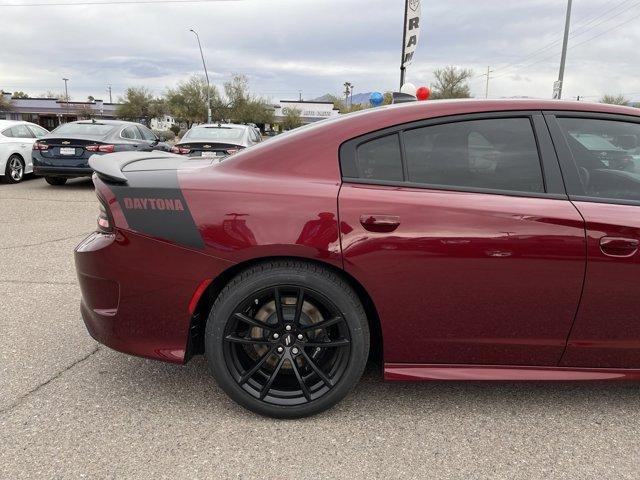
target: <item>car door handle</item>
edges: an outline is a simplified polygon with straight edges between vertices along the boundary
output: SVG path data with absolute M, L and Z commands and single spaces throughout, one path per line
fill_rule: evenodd
M 399 216 L 387 215 L 369 214 L 360 216 L 360 222 L 365 229 L 369 231 L 386 233 L 394 231 L 400 224 L 400 220 Z
M 619 257 L 628 257 L 633 255 L 637 252 L 640 245 L 640 240 L 636 239 L 619 237 L 611 237 L 605 236 L 600 239 L 600 246 L 601 250 L 605 255 Z

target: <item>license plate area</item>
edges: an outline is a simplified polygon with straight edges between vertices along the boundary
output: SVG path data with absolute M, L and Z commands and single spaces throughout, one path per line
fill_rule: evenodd
M 60 155 L 64 155 L 71 156 L 76 154 L 76 149 L 71 147 L 60 147 Z
M 218 153 L 214 151 L 204 151 L 201 153 L 201 157 L 208 158 L 217 157 L 218 155 Z

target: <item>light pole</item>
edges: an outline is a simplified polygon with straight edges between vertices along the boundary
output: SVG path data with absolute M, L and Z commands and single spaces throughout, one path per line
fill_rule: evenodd
M 212 122 L 211 112 L 210 93 L 210 86 L 208 74 L 205 61 L 201 44 L 198 33 L 194 29 L 190 29 L 191 33 L 192 31 L 196 37 L 199 47 L 204 68 L 207 85 L 207 111 L 208 123 Z
M 65 93 L 66 109 L 67 117 L 69 114 L 69 102 L 68 89 L 67 84 L 69 80 L 68 78 L 63 78 L 62 80 L 64 81 L 65 85 Z
M 487 76 L 486 77 L 485 95 L 485 99 L 489 98 L 488 97 L 489 90 L 489 86 L 490 74 L 494 71 L 490 70 L 490 68 L 488 65 L 486 74 L 482 74 Z
M 565 26 L 563 42 L 561 59 L 558 80 L 554 86 L 554 99 L 561 99 L 562 95 L 562 91 L 565 67 L 566 58 L 568 43 L 570 26 L 571 16 L 572 0 L 568 0 L 565 23 Z

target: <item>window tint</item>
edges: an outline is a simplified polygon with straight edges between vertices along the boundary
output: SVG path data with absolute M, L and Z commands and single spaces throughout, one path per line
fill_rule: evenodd
M 572 118 L 557 118 L 558 122 L 565 135 L 577 167 L 585 194 L 589 196 L 602 198 L 640 201 L 640 124 L 618 121 Z
M 34 138 L 34 136 L 30 130 L 28 129 L 26 125 L 16 125 L 11 128 L 11 136 L 17 138 Z
M 3 136 L 8 137 L 13 137 L 13 135 L 11 129 L 12 128 L 7 128 L 1 132 Z
M 157 140 L 155 134 L 150 130 L 143 126 L 138 126 L 138 130 L 140 131 L 141 135 L 144 140 L 154 142 Z
M 403 181 L 403 175 L 399 139 L 397 134 L 390 135 L 369 141 L 358 146 L 356 154 L 356 158 L 357 176 L 362 179 L 394 181 Z
M 141 140 L 142 138 L 140 133 L 136 127 L 135 126 L 131 126 L 124 129 L 121 134 L 122 137 L 128 139 L 137 139 Z
M 530 120 L 526 118 L 510 118 L 468 121 L 418 128 L 404 132 L 404 141 L 409 181 L 413 182 L 447 186 L 505 190 L 527 192 L 544 192 L 544 184 L 538 151 Z

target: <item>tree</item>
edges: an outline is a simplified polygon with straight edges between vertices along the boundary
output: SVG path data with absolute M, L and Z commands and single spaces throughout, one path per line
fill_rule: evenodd
M 0 91 L 0 112 L 6 112 L 12 110 L 11 99 L 7 98 L 1 90 Z
M 600 99 L 600 103 L 610 104 L 627 106 L 629 104 L 629 100 L 622 95 L 623 94 L 616 95 L 606 94 Z
M 27 93 L 26 95 L 26 93 L 22 91 L 17 91 L 19 92 L 14 92 L 12 96 L 13 99 L 22 99 L 29 98 Z
M 393 103 L 393 93 L 391 92 L 385 92 L 383 95 L 383 105 L 389 105 Z
M 345 106 L 350 104 L 349 99 L 349 98 L 353 91 L 353 86 L 350 82 L 346 82 L 344 83 L 345 91 L 344 89 L 345 101 Z
M 326 101 L 331 101 L 334 105 L 334 107 L 338 109 L 340 113 L 344 114 L 356 111 L 359 111 L 369 107 L 368 105 L 362 104 L 348 105 L 340 98 L 334 95 L 328 94 L 330 95 L 326 95 Z
M 168 89 L 165 96 L 167 108 L 170 114 L 179 121 L 188 123 L 189 128 L 195 123 L 203 123 L 207 121 L 207 84 L 205 79 L 199 76 L 193 76 L 189 80 L 179 83 L 177 87 L 173 89 Z M 211 86 L 209 90 L 209 95 L 211 99 L 212 117 L 215 120 L 223 120 L 226 115 L 226 105 L 224 105 L 215 86 Z
M 55 99 L 62 102 L 71 101 L 70 97 L 69 96 L 68 100 L 64 93 L 57 93 L 50 90 L 46 92 L 38 95 L 38 98 L 40 98 Z
M 252 95 L 249 91 L 247 78 L 243 75 L 234 75 L 231 81 L 224 84 L 225 94 L 227 101 L 228 115 L 228 119 L 234 122 L 241 123 L 245 123 L 268 124 L 273 123 L 274 115 L 274 108 L 268 101 L 259 97 Z
M 291 130 L 300 127 L 302 124 L 301 113 L 299 109 L 295 108 L 286 108 L 284 113 L 284 117 L 281 123 L 284 130 Z
M 131 87 L 126 90 L 125 95 L 118 100 L 120 104 L 116 109 L 116 116 L 121 119 L 137 121 L 144 120 L 147 124 L 150 119 L 163 115 L 165 110 L 164 102 L 160 98 L 155 98 L 149 90 L 145 87 Z
M 90 94 L 87 98 L 88 103 L 89 102 L 93 102 L 95 101 L 95 97 L 94 97 L 91 95 Z
M 438 69 L 433 73 L 437 81 L 430 86 L 432 91 L 431 98 L 434 99 L 463 98 L 468 98 L 471 96 L 469 87 L 467 83 L 473 75 L 473 71 L 469 69 L 460 69 L 454 66 L 448 66 L 442 69 Z
M 92 109 L 90 105 L 86 104 L 83 104 L 76 109 L 77 114 L 80 119 L 90 119 L 94 117 L 96 112 Z

